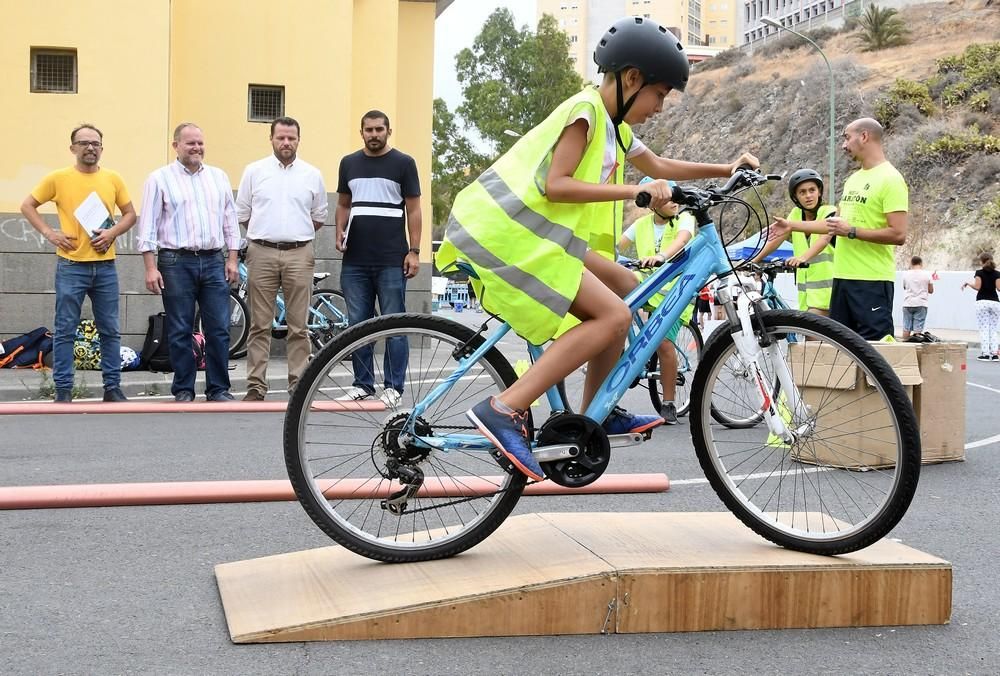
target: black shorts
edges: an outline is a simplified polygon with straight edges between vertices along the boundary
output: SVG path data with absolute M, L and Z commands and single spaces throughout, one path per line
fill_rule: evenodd
M 696 311 L 699 313 L 711 313 L 711 309 L 709 301 L 705 299 L 698 298 L 696 304 Z
M 892 312 L 894 292 L 894 282 L 878 281 L 834 279 L 830 307 L 830 317 L 851 329 L 867 340 L 875 341 L 880 340 L 887 335 L 894 335 Z

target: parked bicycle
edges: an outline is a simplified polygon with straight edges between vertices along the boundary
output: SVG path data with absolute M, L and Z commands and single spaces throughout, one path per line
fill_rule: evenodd
M 545 394 L 553 413 L 537 428 L 528 420 L 535 456 L 551 482 L 578 488 L 597 480 L 610 464 L 612 448 L 642 443 L 650 433 L 607 436 L 600 424 L 647 366 L 651 355 L 700 289 L 715 277 L 725 282 L 717 294 L 727 321 L 708 341 L 693 380 L 689 415 L 693 445 L 703 472 L 727 508 L 756 533 L 782 546 L 819 554 L 840 554 L 866 547 L 887 534 L 903 516 L 916 490 L 920 468 L 920 442 L 913 408 L 892 369 L 868 343 L 838 323 L 817 315 L 766 308 L 755 285 L 744 284 L 729 258 L 709 210 L 718 205 L 744 205 L 749 218 L 756 213 L 734 191 L 752 189 L 771 178 L 740 168 L 723 188 L 676 187 L 672 198 L 695 213 L 701 231 L 684 250 L 653 273 L 625 298 L 634 315 L 671 280 L 678 280 L 638 330 L 584 414 L 568 413 L 556 386 Z M 453 556 L 477 544 L 495 530 L 513 510 L 528 481 L 465 419 L 464 412 L 485 396 L 505 390 L 517 377 L 498 346 L 511 327 L 505 323 L 486 334 L 488 321 L 477 331 L 441 317 L 400 314 L 368 320 L 342 332 L 311 361 L 290 401 L 283 428 L 286 467 L 298 499 L 314 522 L 339 544 L 366 557 L 389 562 L 418 561 Z M 398 407 L 387 408 L 377 402 L 335 401 L 354 381 L 350 357 L 356 350 L 373 347 L 381 352 L 388 338 L 405 339 L 409 345 L 406 390 Z M 736 354 L 748 366 L 757 384 L 746 407 L 762 411 L 765 424 L 740 430 L 716 423 L 711 414 L 712 400 L 725 391 L 724 365 Z M 841 410 L 854 389 L 804 390 L 830 364 L 869 387 L 865 416 L 845 421 Z M 809 337 L 809 350 L 787 351 L 782 336 Z M 854 431 L 865 438 L 865 451 L 844 444 L 845 434 Z M 771 396 L 776 378 L 780 384 L 781 400 Z M 529 345 L 528 351 L 539 356 L 543 348 Z M 508 470 L 497 477 L 497 462 Z
M 331 275 L 327 272 L 313 273 L 313 290 L 311 294 L 307 325 L 313 352 L 317 352 L 349 325 L 346 301 L 342 293 L 338 290 L 318 286 Z M 249 335 L 248 273 L 246 263 L 246 248 L 241 248 L 239 255 L 238 271 L 240 279 L 230 291 L 230 312 L 229 316 L 230 338 L 229 358 L 236 359 L 246 356 L 246 345 Z M 280 289 L 276 299 L 275 315 L 271 328 L 272 338 L 283 339 L 287 337 L 288 328 L 285 317 L 285 303 Z

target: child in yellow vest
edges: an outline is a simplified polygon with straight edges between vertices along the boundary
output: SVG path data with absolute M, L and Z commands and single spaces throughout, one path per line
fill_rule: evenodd
M 485 310 L 502 315 L 521 336 L 539 346 L 555 336 L 566 316 L 572 314 L 581 322 L 560 335 L 531 368 L 505 391 L 474 406 L 466 416 L 524 474 L 539 481 L 545 474 L 531 452 L 527 426 L 527 407 L 552 386 L 589 361 L 582 404 L 585 409 L 621 355 L 632 314 L 621 299 L 638 283 L 633 275 L 610 259 L 588 249 L 591 232 L 616 232 L 621 222 L 622 201 L 648 191 L 654 208 L 662 208 L 673 193 L 666 180 L 656 180 L 643 186 L 623 184 L 623 167 L 625 158 L 648 176 L 691 179 L 729 176 L 739 164 L 759 165 L 755 157 L 745 154 L 730 164 L 691 163 L 659 157 L 633 136 L 630 125 L 642 123 L 661 110 L 664 98 L 673 90 L 685 90 L 690 66 L 684 48 L 669 30 L 643 17 L 627 17 L 616 21 L 597 44 L 593 57 L 604 77 L 598 88 L 589 87 L 561 104 L 547 119 L 528 132 L 475 181 L 457 194 L 437 258 L 440 270 L 461 259 L 470 265 L 481 283 L 480 303 Z M 608 435 L 645 431 L 664 422 L 657 416 L 634 416 L 617 408 L 602 424 Z
M 618 244 L 618 250 L 624 250 L 634 243 L 637 256 L 642 267 L 651 267 L 668 260 L 685 247 L 697 233 L 697 225 L 693 215 L 688 212 L 678 214 L 680 206 L 671 200 L 661 209 L 657 209 L 635 221 L 624 233 Z M 689 305 L 657 349 L 658 360 L 660 365 L 660 379 L 663 394 L 660 415 L 667 425 L 679 424 L 675 402 L 678 365 L 677 354 L 673 343 L 683 325 L 691 320 L 694 306 Z M 656 308 L 664 298 L 658 294 L 647 303 L 652 308 Z M 647 177 L 640 181 L 640 185 L 653 180 Z M 647 275 L 640 275 L 641 280 Z
M 761 253 L 752 260 L 760 263 L 790 236 L 793 244 L 793 256 L 787 260 L 788 265 L 795 268 L 804 263 L 808 263 L 809 267 L 796 270 L 796 279 L 798 290 L 799 310 L 811 312 L 825 316 L 829 315 L 833 277 L 833 263 L 835 252 L 831 236 L 827 234 L 810 234 L 794 230 L 767 242 Z M 789 178 L 788 185 L 789 196 L 795 206 L 787 217 L 788 221 L 796 223 L 818 221 L 836 213 L 836 208 L 822 203 L 824 186 L 820 173 L 808 168 L 796 170 Z

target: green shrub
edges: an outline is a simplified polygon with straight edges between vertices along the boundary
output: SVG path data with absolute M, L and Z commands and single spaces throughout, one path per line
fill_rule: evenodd
M 929 116 L 934 112 L 933 102 L 926 84 L 908 80 L 898 77 L 886 95 L 878 99 L 874 106 L 876 118 L 886 127 L 891 127 L 893 122 L 899 115 L 901 104 L 906 103 L 912 104 L 922 115 Z
M 942 101 L 945 106 L 954 106 L 963 102 L 968 95 L 972 87 L 968 80 L 962 80 L 945 88 L 941 96 Z
M 986 112 L 990 110 L 991 104 L 991 93 L 988 91 L 983 91 L 975 94 L 969 98 L 969 104 L 972 109 L 981 112 Z
M 991 228 L 1000 228 L 1000 194 L 991 201 L 985 204 L 979 214 L 983 224 Z
M 953 161 L 965 158 L 977 152 L 990 153 L 1000 153 L 1000 137 L 969 132 L 960 134 L 945 134 L 932 141 L 918 141 L 914 146 L 914 154 L 919 157 L 944 161 Z
M 939 58 L 936 62 L 938 73 L 942 75 L 951 73 L 960 75 L 961 79 L 946 87 L 942 93 L 942 101 L 947 105 L 954 105 L 974 95 L 1000 85 L 1000 42 L 975 44 L 968 46 L 962 54 Z

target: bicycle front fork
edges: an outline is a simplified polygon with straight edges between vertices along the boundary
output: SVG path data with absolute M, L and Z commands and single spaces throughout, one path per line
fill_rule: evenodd
M 793 419 L 805 420 L 805 415 L 793 416 L 793 412 L 807 412 L 782 350 L 787 353 L 788 341 L 767 333 L 762 316 L 767 311 L 758 292 L 748 289 L 740 289 L 733 298 L 731 287 L 718 289 L 717 296 L 724 308 L 730 324 L 733 328 L 732 335 L 740 359 L 756 385 L 759 409 L 772 435 L 789 445 L 808 430 L 807 423 L 793 430 Z M 773 375 L 768 376 L 762 367 L 766 363 L 773 367 Z M 774 384 L 773 377 L 777 377 L 778 387 Z

